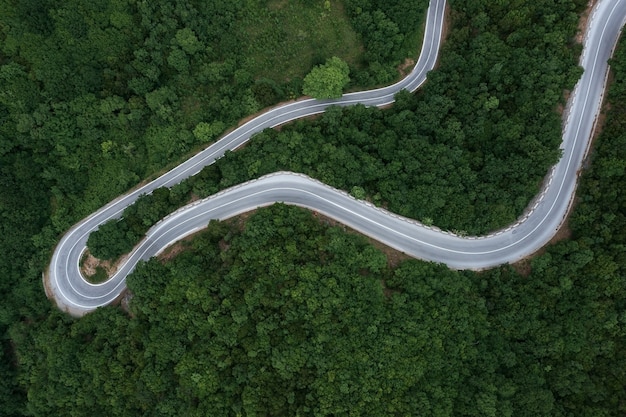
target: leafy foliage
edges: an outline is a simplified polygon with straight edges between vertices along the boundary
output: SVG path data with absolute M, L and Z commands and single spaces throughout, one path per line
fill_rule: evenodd
M 29 387 L 29 409 L 36 415 L 67 413 L 86 415 L 106 408 L 108 415 L 364 415 L 564 416 L 569 415 L 617 415 L 624 412 L 625 355 L 624 310 L 621 266 L 615 265 L 611 277 L 596 275 L 606 273 L 606 248 L 585 246 L 586 236 L 550 247 L 548 253 L 533 260 L 530 276 L 519 276 L 510 266 L 479 274 L 453 271 L 443 266 L 410 260 L 390 269 L 384 256 L 360 237 L 323 224 L 306 210 L 279 204 L 256 211 L 241 230 L 237 222 L 212 222 L 206 231 L 184 246 L 185 250 L 168 263 L 155 260 L 140 265 L 127 281 L 132 294 L 130 317 L 109 306 L 74 322 L 63 321 L 55 313 L 30 332 L 32 338 L 21 342 L 18 350 L 24 383 Z
M 328 99 L 341 97 L 343 88 L 349 83 L 349 68 L 347 63 L 336 57 L 332 57 L 327 60 L 325 64 L 313 68 L 309 74 L 304 79 L 303 90 L 304 94 L 311 96 L 318 99 Z
M 24 389 L 17 386 L 14 350 L 51 310 L 42 290 L 41 279 L 57 240 L 72 224 L 188 152 L 215 139 L 223 130 L 262 107 L 302 94 L 302 78 L 315 65 L 336 54 L 364 72 L 367 68 L 361 57 L 364 49 L 350 22 L 352 18 L 339 1 L 333 2 L 332 12 L 324 18 L 318 13 L 325 10 L 318 2 L 303 3 L 272 16 L 261 12 L 281 2 L 251 1 L 149 1 L 104 0 L 100 1 L 0 0 L 0 203 L 1 256 L 0 261 L 0 333 L 2 337 L 0 415 L 37 414 L 24 408 L 27 401 Z M 295 55 L 277 65 L 275 61 L 262 69 L 250 59 L 248 45 L 267 45 L 270 37 L 280 42 L 285 51 L 316 50 L 321 55 L 304 58 Z M 276 24 L 275 17 L 295 24 L 304 33 L 314 34 L 322 23 L 337 30 L 325 30 L 324 36 L 285 36 L 286 25 Z M 144 220 L 153 216 L 147 209 L 125 228 L 129 232 L 145 229 Z M 305 16 L 318 15 L 319 19 L 289 19 L 293 9 Z M 420 17 L 427 6 L 425 0 L 420 0 Z M 270 89 L 257 88 L 270 78 Z M 317 39 L 325 39 L 325 45 L 314 45 Z M 248 32 L 250 26 L 262 32 Z M 187 200 L 187 195 L 183 193 L 179 202 Z M 418 25 L 409 29 L 419 32 Z M 56 314 L 50 320 L 61 320 Z
M 59 319 L 49 319 L 39 330 L 40 337 L 25 345 L 20 354 L 25 371 L 44 376 L 29 389 L 30 406 L 40 414 L 60 412 L 86 414 L 106 406 L 110 415 L 136 415 L 142 412 L 172 415 L 298 415 L 335 415 L 340 414 L 379 415 L 447 412 L 454 410 L 461 382 L 480 372 L 478 367 L 471 373 L 461 366 L 459 352 L 470 361 L 480 362 L 476 340 L 486 333 L 485 305 L 473 299 L 469 279 L 443 267 L 410 262 L 393 273 L 387 267 L 385 257 L 359 237 L 320 224 L 309 212 L 279 204 L 253 215 L 240 232 L 231 225 L 215 222 L 171 263 L 150 262 L 139 267 L 127 282 L 134 295 L 131 304 L 132 318 L 124 318 L 111 307 L 73 323 L 57 324 Z M 385 299 L 381 278 L 403 293 Z M 82 344 L 81 359 L 69 367 L 63 365 Z M 446 297 L 455 308 L 448 312 L 441 310 L 436 300 Z M 59 360 L 50 362 L 52 345 Z M 103 342 L 113 336 L 112 344 Z
M 382 255 L 359 238 L 322 224 L 301 210 L 279 206 L 259 210 L 242 229 L 216 222 L 171 263 L 146 263 L 130 278 L 132 318 L 117 308 L 104 308 L 80 320 L 72 320 L 50 307 L 41 290 L 41 273 L 60 234 L 78 219 L 211 134 L 215 122 L 229 123 L 254 106 L 258 91 L 266 102 L 297 90 L 297 85 L 254 81 L 225 51 L 236 51 L 236 37 L 227 36 L 242 11 L 239 2 L 222 2 L 217 9 L 211 2 L 59 2 L 27 1 L 1 2 L 0 109 L 0 229 L 2 233 L 0 331 L 3 336 L 0 365 L 0 410 L 7 415 L 298 415 L 514 415 L 518 416 L 623 415 L 626 411 L 624 268 L 624 166 L 624 48 L 621 44 L 613 64 L 617 81 L 609 96 L 613 105 L 591 166 L 580 187 L 580 201 L 571 220 L 573 239 L 557 244 L 531 262 L 531 273 L 524 277 L 507 267 L 479 274 L 451 271 L 444 267 L 411 260 L 391 269 Z M 320 160 L 318 177 L 361 195 L 361 187 L 375 201 L 432 218 L 435 224 L 463 225 L 426 191 L 435 186 L 452 203 L 451 185 L 474 171 L 480 180 L 465 183 L 481 197 L 453 206 L 460 216 L 467 206 L 476 218 L 491 212 L 514 213 L 490 196 L 483 182 L 493 176 L 502 189 L 533 190 L 502 170 L 540 179 L 543 168 L 535 162 L 554 160 L 554 136 L 531 140 L 534 126 L 510 115 L 536 117 L 538 129 L 557 131 L 553 108 L 563 89 L 576 77 L 569 40 L 579 2 L 456 2 L 452 3 L 455 20 L 440 66 L 417 99 L 403 93 L 391 113 L 365 109 L 332 109 L 316 124 L 301 123 L 278 134 L 266 132 L 258 141 L 272 158 L 242 149 L 172 191 L 156 193 L 155 200 L 126 216 L 133 231 L 195 194 L 205 196 L 237 181 L 283 167 L 305 168 Z M 419 177 L 421 202 L 435 201 L 439 211 L 419 213 L 394 196 L 391 174 L 378 186 L 360 166 L 384 167 L 403 176 L 406 170 L 432 168 L 431 177 Z M 351 16 L 383 10 L 402 32 L 416 21 L 400 2 L 351 0 L 344 3 Z M 389 77 L 389 70 L 377 71 L 376 65 L 352 72 L 358 81 Z M 516 142 L 529 141 L 532 160 L 528 175 Z M 523 131 L 504 141 L 508 122 Z M 391 33 L 395 30 L 380 17 L 378 25 Z M 392 41 L 401 49 L 409 36 Z M 491 219 L 475 229 L 492 228 Z M 324 161 L 317 153 L 338 158 Z
M 542 10 L 555 6 L 550 2 L 538 2 L 526 7 L 514 24 L 503 24 L 510 16 L 508 9 L 479 1 L 456 6 L 451 33 L 441 53 L 441 66 L 429 74 L 429 81 L 415 97 L 401 91 L 393 108 L 384 111 L 358 106 L 341 109 L 330 109 L 317 121 L 296 123 L 277 132 L 269 130 L 260 134 L 244 149 L 228 154 L 213 166 L 205 169 L 210 173 L 180 187 L 205 196 L 204 190 L 217 190 L 278 170 L 303 172 L 338 188 L 348 190 L 360 187 L 373 202 L 405 216 L 432 223 L 442 228 L 472 234 L 485 233 L 514 222 L 537 192 L 547 170 L 558 158 L 561 132 L 560 117 L 555 108 L 563 104 L 562 89 L 571 88 L 580 73 L 575 60 L 580 45 L 565 43 L 575 35 L 577 15 L 570 11 L 582 5 L 572 1 L 551 19 L 542 19 Z M 350 3 L 357 16 L 360 5 Z M 209 183 L 200 185 L 202 178 L 209 178 Z

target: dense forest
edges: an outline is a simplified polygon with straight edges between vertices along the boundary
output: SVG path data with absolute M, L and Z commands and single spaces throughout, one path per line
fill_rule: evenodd
M 329 224 L 304 210 L 278 204 L 232 222 L 212 222 L 204 233 L 180 244 L 173 253 L 141 265 L 127 280 L 132 295 L 129 314 L 111 306 L 74 321 L 55 311 L 38 324 L 26 324 L 29 336 L 18 343 L 21 378 L 29 393 L 28 410 L 35 415 L 91 415 L 105 409 L 107 415 L 310 415 L 557 416 L 622 415 L 626 410 L 626 354 L 626 303 L 624 299 L 624 238 L 626 203 L 615 191 L 626 185 L 626 155 L 622 150 L 624 107 L 613 110 L 598 144 L 591 171 L 584 176 L 580 201 L 571 219 L 572 237 L 547 248 L 546 252 L 532 260 L 522 275 L 510 266 L 482 273 L 452 271 L 443 266 L 409 259 L 391 267 L 385 255 L 361 237 Z M 623 44 L 616 59 L 617 79 L 626 79 L 626 49 Z M 624 85 L 616 85 L 610 100 L 626 100 Z M 622 168 L 605 171 L 606 165 Z
M 372 1 L 360 5 L 332 0 L 329 10 L 323 2 L 265 0 L 251 1 L 207 1 L 47 0 L 0 0 L 0 227 L 2 256 L 0 260 L 0 330 L 2 345 L 0 352 L 0 414 L 20 415 L 26 405 L 27 384 L 18 388 L 15 378 L 17 362 L 14 349 L 32 328 L 17 330 L 16 323 L 37 323 L 50 313 L 51 305 L 42 292 L 41 275 L 60 236 L 75 222 L 164 167 L 210 141 L 241 118 L 268 105 L 301 95 L 301 84 L 308 71 L 333 55 L 349 63 L 352 83 L 348 88 L 362 88 L 389 81 L 397 75 L 396 64 L 418 49 L 411 42 L 419 32 L 427 1 L 411 1 L 409 11 L 403 12 L 404 1 Z M 363 16 L 360 25 L 356 24 L 357 13 Z
M 180 253 L 143 264 L 127 281 L 132 295 L 127 311 L 109 306 L 76 321 L 55 310 L 44 297 L 40 279 L 57 239 L 71 224 L 140 180 L 215 136 L 248 112 L 301 92 L 301 80 L 272 77 L 270 64 L 254 75 L 248 62 L 230 61 L 221 42 L 242 42 L 257 19 L 275 18 L 272 1 L 229 2 L 212 10 L 212 2 L 105 2 L 3 1 L 0 5 L 0 83 L 0 207 L 3 256 L 0 260 L 0 330 L 3 336 L 0 352 L 0 414 L 9 416 L 222 415 L 364 415 L 617 416 L 626 414 L 626 309 L 624 293 L 626 225 L 626 145 L 626 45 L 621 44 L 612 65 L 616 77 L 608 97 L 612 105 L 580 187 L 577 205 L 569 222 L 571 237 L 552 245 L 522 268 L 506 266 L 477 274 L 413 260 L 392 263 L 365 239 L 296 208 L 277 205 L 229 222 L 213 222 L 205 232 L 179 246 Z M 143 225 L 185 201 L 280 167 L 305 172 L 403 213 L 443 226 L 475 233 L 499 226 L 519 214 L 555 157 L 560 129 L 557 105 L 578 74 L 572 38 L 583 2 L 547 1 L 503 5 L 488 1 L 452 2 L 450 33 L 438 68 L 418 95 L 401 94 L 395 107 L 384 111 L 364 108 L 334 109 L 314 122 L 300 122 L 276 132 L 268 131 L 182 186 L 144 197 L 127 217 Z M 357 59 L 331 50 L 309 60 L 299 77 L 334 54 L 349 62 L 353 87 L 389 81 L 406 52 L 420 14 L 404 13 L 406 2 L 349 0 L 320 3 L 315 16 L 343 11 L 351 18 L 349 27 L 367 52 Z M 263 40 L 276 42 L 281 36 L 259 32 Z M 194 79 L 201 74 L 224 77 L 213 81 Z M 231 49 L 252 56 L 254 46 Z M 461 179 L 466 182 L 457 190 L 450 185 Z
M 167 211 L 184 204 L 193 197 L 210 195 L 220 189 L 279 170 L 302 172 L 338 188 L 363 194 L 373 202 L 405 216 L 462 234 L 481 234 L 506 226 L 519 217 L 539 188 L 548 168 L 558 159 L 562 120 L 557 109 L 564 104 L 564 90 L 572 88 L 581 73 L 576 64 L 581 46 L 573 41 L 583 1 L 529 2 L 517 10 L 487 2 L 452 2 L 450 33 L 442 49 L 439 68 L 429 74 L 429 82 L 415 95 L 401 93 L 393 107 L 387 111 L 360 106 L 330 109 L 316 121 L 300 121 L 279 131 L 268 130 L 256 136 L 246 148 L 228 154 L 199 176 L 178 187 L 174 193 L 164 191 L 156 205 Z M 142 210 L 130 208 L 122 222 L 109 225 L 89 244 L 96 255 L 116 257 L 134 246 L 153 222 Z

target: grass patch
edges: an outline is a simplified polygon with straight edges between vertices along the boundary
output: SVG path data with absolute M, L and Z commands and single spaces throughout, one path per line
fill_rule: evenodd
M 104 282 L 109 279 L 109 277 L 107 272 L 104 267 L 98 266 L 95 268 L 95 272 L 93 276 L 88 277 L 88 281 L 93 284 L 96 284 Z
M 241 33 L 246 39 L 241 42 L 247 48 L 244 54 L 248 56 L 246 64 L 247 70 L 259 77 L 266 77 L 280 83 L 288 81 L 293 78 L 303 78 L 313 66 L 323 63 L 328 57 L 337 56 L 347 62 L 351 67 L 360 68 L 363 46 L 358 35 L 353 29 L 342 3 L 337 0 L 332 1 L 330 9 L 324 8 L 324 1 L 307 2 L 301 1 L 269 0 L 265 2 L 258 1 L 250 3 L 245 15 L 241 17 Z

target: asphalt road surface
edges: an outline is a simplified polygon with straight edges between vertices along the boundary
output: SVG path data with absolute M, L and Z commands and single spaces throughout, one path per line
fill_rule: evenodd
M 116 199 L 73 227 L 65 234 L 56 248 L 44 280 L 47 293 L 63 311 L 79 316 L 116 300 L 125 288 L 125 279 L 139 261 L 151 258 L 176 241 L 206 226 L 211 219 L 225 219 L 259 207 L 279 202 L 301 206 L 320 212 L 362 233 L 414 257 L 446 264 L 452 268 L 477 270 L 517 261 L 533 253 L 547 243 L 559 228 L 572 202 L 582 161 L 588 149 L 595 121 L 600 110 L 608 73 L 608 64 L 626 17 L 626 0 L 601 0 L 595 7 L 589 22 L 580 63 L 584 71 L 569 100 L 565 115 L 561 159 L 547 175 L 543 191 L 531 204 L 523 218 L 503 230 L 481 237 L 462 237 L 407 219 L 353 198 L 348 195 L 301 174 L 280 172 L 237 186 L 183 208 L 165 218 L 152 228 L 113 277 L 105 283 L 94 285 L 84 280 L 79 269 L 79 262 L 90 233 L 108 220 L 117 217 L 142 194 L 150 193 L 158 187 L 174 185 L 212 163 L 226 151 L 239 147 L 257 132 L 303 117 L 323 112 L 330 104 L 343 106 L 360 103 L 370 106 L 383 106 L 394 102 L 394 94 L 402 89 L 414 91 L 425 81 L 427 72 L 433 68 L 436 62 L 442 34 L 445 0 L 430 0 L 421 55 L 411 74 L 396 84 L 380 89 L 348 94 L 337 100 L 302 100 L 271 109 L 236 129 L 205 150 L 148 184 Z

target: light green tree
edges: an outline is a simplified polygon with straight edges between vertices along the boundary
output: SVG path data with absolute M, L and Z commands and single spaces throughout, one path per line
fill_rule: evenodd
M 178 30 L 172 43 L 179 45 L 187 54 L 192 55 L 204 48 L 204 45 L 198 39 L 196 35 L 192 29 L 188 28 L 183 28 L 185 29 Z
M 350 195 L 351 194 L 354 198 L 359 199 L 365 199 L 367 194 L 366 193 L 364 189 L 360 186 L 355 186 L 353 187 L 352 187 Z
M 225 126 L 223 122 L 219 121 L 212 122 L 214 123 L 201 122 L 197 124 L 193 131 L 194 137 L 200 142 L 208 142 L 212 140 L 219 134 L 224 130 Z
M 318 99 L 322 99 L 337 98 L 341 96 L 343 88 L 347 85 L 350 80 L 349 75 L 349 68 L 347 63 L 337 57 L 328 58 L 325 64 L 313 68 L 309 74 L 304 78 L 303 93 Z

